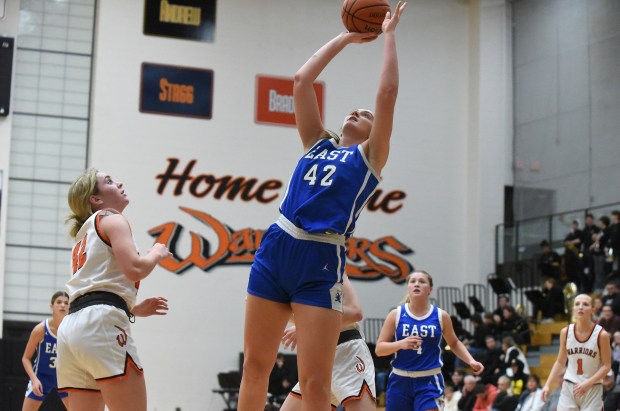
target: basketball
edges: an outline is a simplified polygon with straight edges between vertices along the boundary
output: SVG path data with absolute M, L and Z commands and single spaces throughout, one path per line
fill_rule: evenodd
M 391 10 L 387 0 L 344 0 L 341 17 L 345 28 L 350 32 L 367 32 L 381 34 L 382 30 L 382 24 L 385 18 L 386 13 Z

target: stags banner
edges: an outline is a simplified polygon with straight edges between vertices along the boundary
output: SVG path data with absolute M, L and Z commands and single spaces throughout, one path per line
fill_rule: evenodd
M 237 264 L 251 264 L 266 227 L 234 229 L 216 216 L 201 210 L 180 206 L 178 212 L 196 220 L 199 224 L 188 229 L 170 216 L 163 223 L 148 230 L 155 241 L 166 244 L 173 255 L 159 264 L 165 269 L 179 275 L 192 268 L 207 272 L 218 266 Z M 193 159 L 183 164 L 180 159 L 169 158 L 166 169 L 155 177 L 158 181 L 157 194 L 177 196 L 188 195 L 198 198 L 210 196 L 216 199 L 226 198 L 233 201 L 272 203 L 279 199 L 285 190 L 284 182 L 276 179 L 261 181 L 255 178 L 214 175 L 195 171 L 197 160 Z M 402 283 L 414 267 L 406 258 L 413 254 L 413 250 L 394 236 L 387 233 L 379 238 L 371 239 L 355 236 L 348 239 L 346 272 L 352 278 L 362 280 L 379 280 L 385 277 L 396 283 Z M 406 195 L 403 191 L 383 192 L 377 189 L 368 204 L 366 212 L 396 213 L 402 208 Z M 183 236 L 189 236 L 189 245 L 183 248 L 179 245 Z

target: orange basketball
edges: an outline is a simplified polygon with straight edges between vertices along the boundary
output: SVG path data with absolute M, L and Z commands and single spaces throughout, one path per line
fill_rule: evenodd
M 341 17 L 344 25 L 349 32 L 370 32 L 380 34 L 382 31 L 382 24 L 385 18 L 386 13 L 391 10 L 387 0 L 344 0 Z

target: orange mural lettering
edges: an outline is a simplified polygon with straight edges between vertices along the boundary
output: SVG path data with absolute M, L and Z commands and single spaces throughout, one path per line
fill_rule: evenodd
M 176 274 L 180 274 L 193 267 L 206 272 L 217 266 L 236 264 L 251 264 L 254 260 L 254 254 L 258 249 L 264 230 L 246 228 L 235 231 L 208 213 L 181 206 L 180 209 L 203 224 L 203 228 L 208 229 L 217 240 L 213 243 L 196 231 L 189 230 L 190 245 L 184 250 L 178 245 L 185 228 L 177 222 L 168 222 L 153 228 L 147 232 L 157 241 L 166 245 L 173 255 L 159 262 L 161 267 Z M 352 237 L 348 240 L 346 273 L 352 278 L 363 280 L 378 280 L 386 276 L 395 283 L 403 283 L 407 275 L 413 271 L 413 266 L 403 257 L 413 254 L 414 251 L 392 236 L 385 236 L 373 241 L 368 239 Z

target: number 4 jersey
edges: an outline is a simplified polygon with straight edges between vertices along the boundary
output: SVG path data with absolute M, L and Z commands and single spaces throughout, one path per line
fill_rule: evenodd
M 299 161 L 289 183 L 279 211 L 296 226 L 309 233 L 337 233 L 348 237 L 353 233 L 356 220 L 380 181 L 380 176 L 373 170 L 360 145 L 349 147 L 342 147 L 338 145 L 335 138 L 319 140 Z
M 582 341 L 576 336 L 574 328 L 576 324 L 569 324 L 566 336 L 566 348 L 568 361 L 568 365 L 563 379 L 576 384 L 583 382 L 592 376 L 602 365 L 600 356 L 599 341 L 600 334 L 603 329 L 600 325 L 596 324 L 593 327 L 589 337 Z

